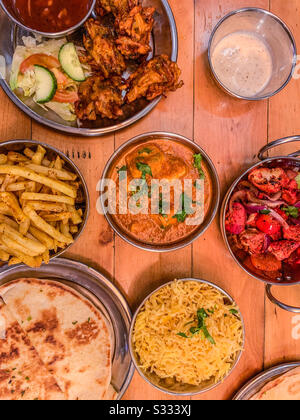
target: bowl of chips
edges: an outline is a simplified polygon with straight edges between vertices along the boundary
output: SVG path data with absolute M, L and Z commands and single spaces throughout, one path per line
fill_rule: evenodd
M 87 186 L 83 177 L 76 165 L 63 153 L 49 145 L 30 140 L 13 140 L 1 143 L 0 148 L 0 261 L 13 265 L 23 263 L 33 268 L 39 267 L 43 262 L 47 264 L 52 259 L 62 254 L 78 239 L 85 227 L 89 212 L 89 196 Z

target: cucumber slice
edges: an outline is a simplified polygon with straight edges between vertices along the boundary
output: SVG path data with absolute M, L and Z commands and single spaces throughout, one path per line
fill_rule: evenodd
M 36 78 L 36 86 L 35 99 L 37 103 L 42 104 L 49 102 L 53 99 L 57 89 L 57 81 L 53 73 L 48 69 L 44 67 L 39 65 L 34 66 Z
M 73 43 L 67 43 L 62 46 L 59 53 L 59 60 L 62 67 L 66 74 L 73 80 L 78 82 L 82 82 L 86 79 L 75 47 Z

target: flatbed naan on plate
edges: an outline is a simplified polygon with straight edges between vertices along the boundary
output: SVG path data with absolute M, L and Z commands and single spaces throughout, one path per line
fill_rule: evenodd
M 8 308 L 0 299 L 1 334 L 0 339 L 0 400 L 64 400 L 64 394 L 59 387 L 54 378 L 50 373 L 40 358 L 26 334 L 22 329 L 17 321 L 13 316 Z
M 0 287 L 0 295 L 10 311 L 14 316 L 36 350 L 40 358 L 63 392 L 65 400 L 104 400 L 111 381 L 111 335 L 105 318 L 101 312 L 89 301 L 70 287 L 56 281 L 30 278 L 24 278 L 13 281 Z
M 274 401 L 279 400 L 300 400 L 300 367 L 295 369 L 294 369 L 285 374 L 270 382 L 264 387 L 260 391 L 260 392 L 253 396 L 251 400 L 270 400 Z

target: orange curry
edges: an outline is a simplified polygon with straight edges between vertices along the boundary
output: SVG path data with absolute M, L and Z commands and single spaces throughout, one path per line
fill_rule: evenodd
M 116 223 L 124 229 L 127 234 L 142 242 L 156 245 L 173 243 L 183 239 L 199 228 L 199 224 L 195 226 L 186 224 L 186 220 L 194 215 L 185 213 L 185 205 L 181 205 L 179 211 L 174 199 L 175 195 L 171 187 L 170 202 L 170 214 L 164 214 L 162 208 L 163 193 L 159 192 L 159 214 L 151 214 L 151 182 L 154 178 L 159 181 L 165 179 L 171 182 L 175 180 L 183 181 L 191 179 L 192 191 L 191 203 L 195 204 L 199 179 L 204 181 L 204 201 L 203 209 L 205 217 L 211 205 L 212 185 L 209 169 L 204 159 L 191 148 L 175 141 L 167 140 L 152 140 L 133 147 L 119 158 L 112 171 L 110 178 L 116 182 L 117 188 L 117 214 L 113 216 Z M 133 214 L 129 211 L 125 214 L 120 214 L 118 201 L 119 193 L 119 175 L 122 170 L 127 172 L 127 201 L 136 193 L 129 190 L 129 183 L 135 179 L 145 179 L 149 188 L 146 194 L 149 202 L 147 214 Z M 185 196 L 185 201 L 189 201 Z

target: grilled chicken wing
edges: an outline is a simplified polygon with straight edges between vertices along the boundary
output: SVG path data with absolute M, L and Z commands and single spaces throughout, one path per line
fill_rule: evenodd
M 98 115 L 103 118 L 116 119 L 123 115 L 121 107 L 123 103 L 122 95 L 121 91 L 116 83 L 114 84 L 108 80 L 103 80 L 103 78 L 99 76 L 89 77 L 84 83 L 80 84 L 79 93 L 80 100 L 76 105 L 76 113 L 79 119 L 84 120 L 96 120 Z
M 131 10 L 128 14 L 119 14 L 115 21 L 115 25 L 118 36 L 116 43 L 120 52 L 128 59 L 136 59 L 147 54 L 151 51 L 150 42 L 150 37 L 154 22 L 153 16 L 155 12 L 155 8 L 145 8 L 138 6 Z
M 170 61 L 166 55 L 161 55 L 140 66 L 138 70 L 128 79 L 127 83 L 129 90 L 126 96 L 126 102 L 131 103 L 139 98 L 144 97 L 148 100 L 151 100 L 169 91 L 174 91 L 183 86 L 183 82 L 179 80 L 181 72 L 177 64 Z
M 90 19 L 86 22 L 85 26 L 87 33 L 84 37 L 83 42 L 88 55 L 80 58 L 83 63 L 89 64 L 94 71 L 100 71 L 106 79 L 113 75 L 121 75 L 126 68 L 126 65 L 123 57 L 115 45 L 111 29 L 103 25 L 98 21 L 94 19 Z

